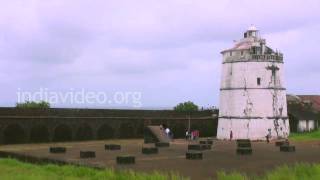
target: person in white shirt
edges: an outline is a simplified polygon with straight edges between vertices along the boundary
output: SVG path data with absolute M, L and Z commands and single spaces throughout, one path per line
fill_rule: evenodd
M 166 135 L 169 137 L 170 131 L 169 127 L 168 129 L 167 127 L 165 130 Z

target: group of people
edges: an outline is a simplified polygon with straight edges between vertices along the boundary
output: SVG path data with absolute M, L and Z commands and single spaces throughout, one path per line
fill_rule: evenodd
M 198 139 L 200 134 L 199 131 L 200 130 L 194 130 L 190 132 L 189 130 L 186 130 L 186 135 L 185 133 L 186 140 L 197 140 Z
M 199 130 L 191 130 L 193 131 L 186 130 L 185 135 L 186 140 L 197 140 L 199 138 L 200 134 Z M 166 124 L 161 124 L 160 126 L 160 130 L 164 131 L 164 132 L 168 138 L 170 138 L 172 141 L 174 137 L 173 133 Z

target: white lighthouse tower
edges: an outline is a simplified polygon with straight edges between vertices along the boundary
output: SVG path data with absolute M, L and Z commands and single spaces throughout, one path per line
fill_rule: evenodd
M 283 83 L 283 55 L 279 52 L 275 51 L 266 45 L 266 40 L 260 37 L 259 32 L 254 26 L 250 26 L 244 34 L 243 38 L 235 43 L 233 47 L 220 52 L 223 56 L 220 94 L 219 117 L 217 135 L 217 139 L 229 139 L 231 135 L 235 139 L 265 140 L 267 135 L 270 134 L 272 139 L 289 136 L 289 122 L 287 114 L 286 92 Z

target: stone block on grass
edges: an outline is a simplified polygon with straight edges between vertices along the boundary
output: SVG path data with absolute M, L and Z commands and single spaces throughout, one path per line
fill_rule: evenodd
M 116 159 L 117 164 L 135 164 L 135 156 L 125 155 L 121 156 L 117 156 Z
M 199 160 L 203 159 L 203 155 L 202 152 L 198 151 L 187 151 L 186 154 L 186 159 L 193 160 Z
M 80 151 L 80 158 L 95 158 L 96 156 L 95 151 Z
M 115 144 L 106 144 L 105 146 L 105 150 L 121 150 L 121 145 Z
M 251 155 L 252 153 L 252 148 L 250 147 L 238 147 L 236 151 L 238 153 L 236 154 L 243 155 Z
M 50 147 L 49 150 L 50 153 L 66 153 L 66 148 L 64 147 Z

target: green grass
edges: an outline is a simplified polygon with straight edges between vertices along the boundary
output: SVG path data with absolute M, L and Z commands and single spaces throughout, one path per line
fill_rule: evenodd
M 290 133 L 289 140 L 301 141 L 316 140 L 320 140 L 320 131 L 319 130 L 315 131 L 302 133 Z
M 90 168 L 73 166 L 43 165 L 37 165 L 26 163 L 11 159 L 0 159 L 0 179 L 3 180 L 74 180 L 78 179 L 83 180 L 142 180 L 168 180 L 166 179 L 174 180 L 178 180 L 187 179 L 172 173 L 168 174 L 164 174 L 156 172 L 148 174 L 146 173 L 140 173 L 132 171 L 116 171 L 111 169 L 105 170 L 98 170 Z
M 320 164 L 311 164 L 299 163 L 301 164 L 296 164 L 293 166 L 281 166 L 277 168 L 274 170 L 267 172 L 267 174 L 263 176 L 257 177 L 250 177 L 246 175 L 242 174 L 236 172 L 227 174 L 224 172 L 219 172 L 218 175 L 218 179 L 221 180 L 246 180 L 250 179 L 255 180 L 319 180 L 320 178 Z
M 26 163 L 11 159 L 0 159 L 0 179 L 3 180 L 74 180 L 123 180 L 176 180 L 187 179 L 172 173 L 168 174 L 164 174 L 156 172 L 148 174 L 146 173 L 140 173 L 132 171 L 115 171 L 111 169 L 107 170 L 98 170 L 90 168 L 73 166 L 42 165 L 37 165 Z M 236 172 L 230 173 L 218 172 L 218 179 L 221 180 L 270 180 L 320 180 L 320 164 L 311 164 L 301 163 L 290 166 L 281 166 L 273 170 L 268 172 L 263 176 L 250 176 Z

